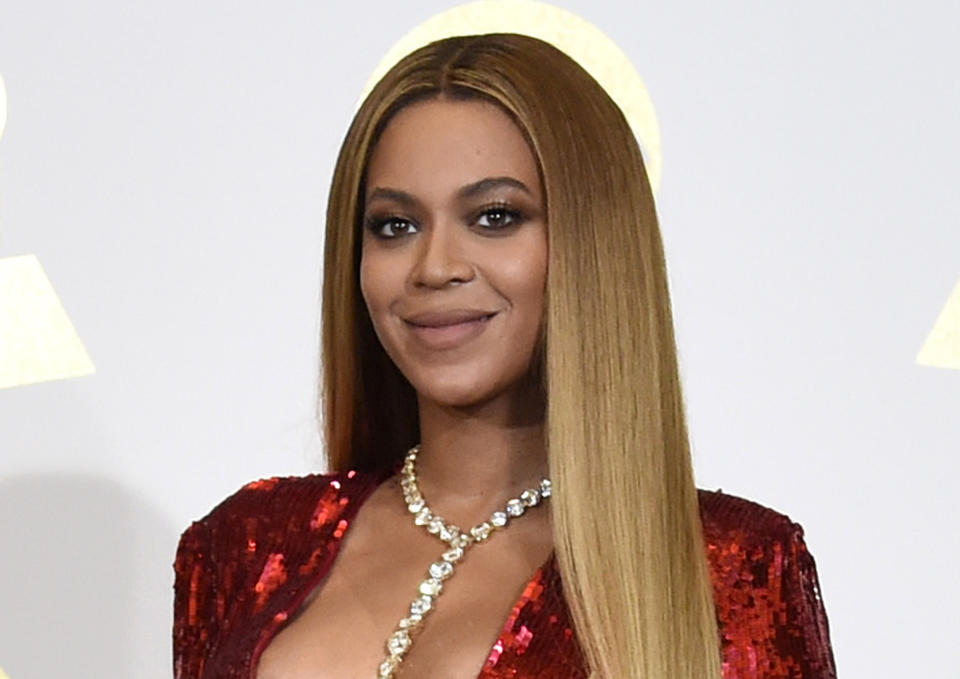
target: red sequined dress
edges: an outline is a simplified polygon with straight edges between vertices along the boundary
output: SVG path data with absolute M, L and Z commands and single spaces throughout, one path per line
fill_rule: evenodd
M 351 472 L 262 480 L 246 485 L 182 534 L 176 556 L 173 642 L 175 679 L 254 679 L 258 657 L 330 568 L 344 534 L 362 502 L 397 469 L 374 473 Z M 828 679 L 836 676 L 824 608 L 820 596 L 814 561 L 804 545 L 802 528 L 777 512 L 722 492 L 698 492 L 714 588 L 725 679 Z M 554 553 L 534 574 L 511 611 L 477 679 L 587 679 L 583 659 L 564 598 Z

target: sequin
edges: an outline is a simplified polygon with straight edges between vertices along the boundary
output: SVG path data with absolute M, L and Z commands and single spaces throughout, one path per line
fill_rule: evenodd
M 371 491 L 397 469 L 374 473 L 356 472 L 263 480 L 249 483 L 182 534 L 176 556 L 173 644 L 176 679 L 253 679 L 260 654 L 328 571 L 351 520 Z M 700 491 L 700 502 L 719 627 L 724 679 L 834 679 L 836 674 L 814 561 L 806 548 L 801 527 L 784 516 L 759 505 L 719 492 Z M 586 679 L 585 663 L 562 591 L 562 582 L 554 554 L 530 580 L 510 613 L 477 679 Z
M 257 490 L 268 491 L 273 489 L 279 481 L 279 477 L 272 477 L 270 478 L 249 482 L 244 488 L 248 490 Z
M 320 530 L 327 525 L 330 520 L 337 515 L 340 510 L 346 503 L 339 502 L 345 499 L 349 502 L 349 498 L 345 497 L 338 497 L 338 489 L 332 488 L 328 488 L 319 499 L 313 514 L 311 518 L 310 525 L 313 530 Z
M 279 553 L 269 554 L 268 559 L 253 589 L 257 594 L 257 607 L 262 607 L 267 600 L 287 579 L 286 570 L 284 566 L 284 555 Z

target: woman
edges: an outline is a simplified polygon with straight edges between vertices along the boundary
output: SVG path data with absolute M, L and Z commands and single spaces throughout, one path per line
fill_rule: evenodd
M 328 208 L 323 296 L 323 416 L 331 473 L 250 483 L 185 532 L 178 549 L 174 639 L 176 677 L 275 679 L 378 676 L 403 678 L 582 677 L 760 678 L 836 676 L 813 561 L 805 549 L 800 527 L 770 509 L 720 493 L 697 492 L 693 481 L 662 246 L 649 185 L 636 141 L 617 105 L 576 62 L 545 42 L 512 33 L 442 39 L 405 56 L 374 88 L 351 124 L 335 168 Z

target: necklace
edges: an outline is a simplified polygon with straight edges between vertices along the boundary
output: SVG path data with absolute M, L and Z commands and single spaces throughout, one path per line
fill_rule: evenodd
M 546 478 L 541 479 L 539 487 L 526 489 L 516 498 L 508 500 L 503 511 L 495 511 L 488 520 L 474 526 L 465 534 L 458 526 L 448 524 L 439 516 L 432 513 L 419 489 L 415 468 L 415 461 L 420 448 L 419 443 L 408 451 L 403 464 L 401 484 L 408 511 L 414 515 L 414 524 L 421 526 L 444 542 L 447 548 L 440 558 L 429 566 L 427 578 L 419 584 L 417 598 L 411 603 L 408 614 L 400 620 L 395 630 L 386 643 L 387 655 L 379 668 L 378 679 L 389 679 L 393 677 L 410 647 L 425 618 L 434 607 L 436 599 L 442 591 L 444 581 L 452 575 L 455 567 L 463 557 L 467 549 L 477 543 L 487 540 L 495 530 L 502 528 L 513 518 L 519 517 L 530 507 L 551 496 L 551 481 Z

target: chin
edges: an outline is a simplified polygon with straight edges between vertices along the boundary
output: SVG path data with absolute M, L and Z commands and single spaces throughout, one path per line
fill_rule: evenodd
M 419 397 L 444 406 L 461 408 L 479 405 L 494 398 L 503 391 L 502 386 L 488 378 L 461 375 L 455 377 L 449 376 L 445 379 L 441 376 L 423 376 L 419 379 L 411 381 Z
M 465 408 L 482 404 L 492 399 L 497 394 L 489 390 L 472 386 L 452 385 L 432 386 L 417 390 L 418 395 L 422 398 L 442 406 L 450 407 Z

